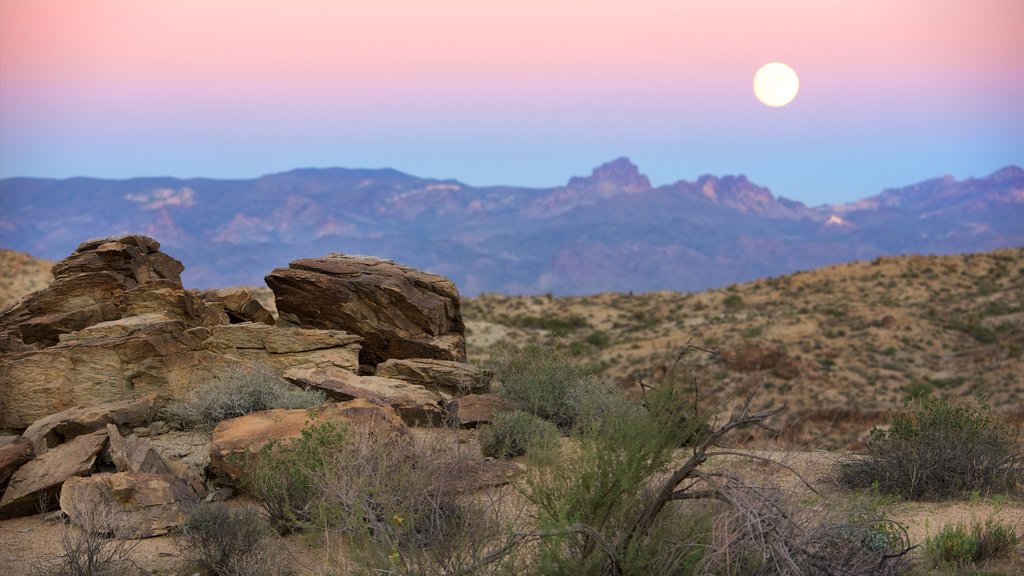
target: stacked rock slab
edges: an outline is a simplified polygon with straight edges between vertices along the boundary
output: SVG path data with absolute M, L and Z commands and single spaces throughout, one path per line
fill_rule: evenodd
M 279 373 L 294 366 L 355 368 L 358 364 L 359 337 L 337 331 L 308 330 L 275 330 L 265 310 L 242 290 L 200 292 L 186 291 L 180 283 L 181 262 L 159 251 L 159 244 L 149 237 L 130 235 L 83 242 L 72 255 L 53 267 L 54 281 L 48 288 L 29 295 L 0 313 L 0 429 L 23 429 L 38 419 L 76 405 L 93 405 L 154 393 L 165 399 L 184 397 L 193 387 L 241 364 L 267 363 Z M 249 318 L 263 322 L 238 322 Z
M 285 269 L 275 269 L 265 280 L 274 293 L 280 323 L 316 328 L 343 330 L 363 337 L 363 348 L 360 355 L 361 363 L 372 366 L 391 358 L 428 358 L 465 361 L 464 323 L 461 316 L 459 295 L 454 283 L 442 276 L 431 274 L 379 258 L 331 254 L 321 258 L 295 260 Z

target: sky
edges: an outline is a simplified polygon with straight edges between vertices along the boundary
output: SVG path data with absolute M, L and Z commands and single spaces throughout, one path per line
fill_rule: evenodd
M 656 186 L 708 174 L 743 174 L 780 195 L 812 205 L 845 202 L 936 176 L 982 177 L 1006 165 L 1024 163 L 1024 1 L 1009 0 L 0 0 L 0 176 L 128 178 L 138 176 L 250 178 L 300 167 L 393 168 L 422 177 L 454 178 L 471 185 L 557 186 L 615 157 L 628 156 Z M 800 92 L 789 106 L 771 109 L 755 100 L 751 81 L 758 67 L 770 61 L 784 61 L 800 75 Z

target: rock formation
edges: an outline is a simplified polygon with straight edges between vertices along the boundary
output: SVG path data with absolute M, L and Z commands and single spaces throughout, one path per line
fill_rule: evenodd
M 278 300 L 280 323 L 245 289 L 189 291 L 180 284 L 181 263 L 160 251 L 158 242 L 143 236 L 130 235 L 84 242 L 67 258 L 53 266 L 53 283 L 0 311 L 0 430 L 22 430 L 21 436 L 0 435 L 0 518 L 30 514 L 59 504 L 72 521 L 86 529 L 150 536 L 166 533 L 185 519 L 188 509 L 206 495 L 204 476 L 232 484 L 240 473 L 238 456 L 253 453 L 272 440 L 288 442 L 314 422 L 336 421 L 389 434 L 408 435 L 407 425 L 444 425 L 452 397 L 487 390 L 492 374 L 467 364 L 458 291 L 448 279 L 379 259 L 336 255 L 297 262 L 266 277 Z M 157 417 L 167 402 L 187 397 L 192 390 L 225 372 L 262 363 L 297 386 L 323 390 L 334 401 L 314 410 L 267 410 L 220 422 L 212 432 L 170 431 Z M 467 400 L 460 410 L 462 426 L 487 420 L 481 401 Z M 480 477 L 473 481 L 484 485 L 501 479 Z
M 220 422 L 214 429 L 210 452 L 211 459 L 209 469 L 212 475 L 228 482 L 236 481 L 241 471 L 240 457 L 257 452 L 270 441 L 288 441 L 300 437 L 304 428 L 312 423 L 328 421 L 339 421 L 358 427 L 380 429 L 386 433 L 407 434 L 407 428 L 390 407 L 364 399 L 358 399 L 348 402 L 327 405 L 314 411 L 302 409 L 279 409 L 258 412 Z
M 248 317 L 266 320 L 265 310 L 241 291 L 207 292 L 204 298 L 183 288 L 180 282 L 181 262 L 159 251 L 159 243 L 147 237 L 131 235 L 83 242 L 73 254 L 53 267 L 54 283 L 0 312 L 0 419 L 0 428 L 23 429 L 36 420 L 77 405 L 89 406 L 154 393 L 164 400 L 184 397 L 196 384 L 215 378 L 217 372 L 242 363 L 263 362 L 282 370 L 295 366 L 354 368 L 357 363 L 359 337 L 335 331 L 301 330 L 278 331 L 264 323 L 230 323 Z
M 345 401 L 360 398 L 364 398 L 380 402 L 393 408 L 408 425 L 441 425 L 444 421 L 443 399 L 441 395 L 422 386 L 395 379 L 376 376 L 361 376 L 348 371 L 332 368 L 305 369 L 295 368 L 285 372 L 284 379 L 307 388 L 322 390 L 332 399 Z
M 465 361 L 465 342 L 458 290 L 449 279 L 378 258 L 331 254 L 321 258 L 295 260 L 285 269 L 275 269 L 265 280 L 274 293 L 280 323 L 325 329 L 340 329 L 363 337 L 363 348 L 360 355 L 361 362 L 373 366 L 390 358 L 428 358 Z

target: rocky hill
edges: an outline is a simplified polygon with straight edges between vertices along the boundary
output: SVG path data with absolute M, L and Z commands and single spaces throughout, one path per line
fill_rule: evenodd
M 1024 247 L 976 254 L 880 258 L 781 276 L 699 293 L 658 292 L 639 294 L 607 293 L 583 297 L 515 297 L 488 295 L 466 300 L 464 307 L 471 360 L 484 357 L 489 346 L 502 342 L 517 344 L 556 336 L 606 377 L 635 390 L 637 377 L 654 386 L 674 377 L 697 387 L 703 404 L 712 409 L 732 399 L 746 384 L 762 382 L 766 396 L 787 405 L 787 435 L 802 442 L 830 446 L 857 445 L 864 433 L 888 411 L 900 408 L 904 398 L 927 391 L 941 394 L 986 396 L 995 410 L 1024 422 Z M 688 352 L 672 374 L 670 367 L 688 343 L 718 353 Z
M 909 253 L 960 253 L 1024 245 L 1024 169 L 1010 166 L 980 179 L 939 178 L 884 192 L 846 205 L 810 207 L 778 196 L 743 176 L 705 176 L 656 187 L 626 158 L 618 158 L 554 188 L 472 187 L 457 181 L 420 178 L 392 170 L 304 169 L 247 180 L 140 178 L 126 180 L 13 178 L 0 180 L 0 246 L 59 260 L 85 238 L 140 231 L 156 239 L 185 263 L 184 283 L 197 288 L 260 284 L 266 271 L 307 255 L 337 252 L 385 257 L 451 278 L 465 295 L 493 292 L 509 294 L 590 294 L 606 291 L 698 290 L 854 260 Z
M 49 271 L 54 262 L 37 259 L 28 254 L 4 249 L 0 249 L 0 309 L 24 295 L 45 287 L 54 279 Z

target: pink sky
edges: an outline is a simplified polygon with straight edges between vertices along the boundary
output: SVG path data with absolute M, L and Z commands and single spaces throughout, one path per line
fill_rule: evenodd
M 862 196 L 943 173 L 981 176 L 1006 164 L 1024 162 L 1024 2 L 1017 0 L 719 0 L 429 0 L 0 0 L 0 177 L 91 175 L 110 178 L 149 175 L 248 177 L 301 166 L 389 166 L 422 176 L 458 178 L 473 184 L 555 185 L 617 155 L 629 156 L 658 183 L 714 172 L 743 172 L 780 194 L 812 202 Z M 749 87 L 754 70 L 772 59 L 789 63 L 801 77 L 801 92 L 791 106 L 775 110 L 757 104 Z M 836 191 L 826 173 L 854 179 Z

